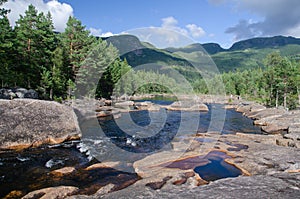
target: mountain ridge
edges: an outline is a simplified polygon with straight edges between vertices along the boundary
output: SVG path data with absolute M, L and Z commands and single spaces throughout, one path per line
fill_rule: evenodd
M 291 57 L 295 57 L 300 60 L 300 38 L 280 36 L 268 37 L 258 37 L 240 41 L 233 44 L 230 48 L 226 49 L 222 48 L 218 43 L 206 43 L 202 44 L 198 43 L 191 44 L 187 46 L 178 48 L 172 48 L 158 49 L 153 44 L 146 42 L 141 42 L 136 36 L 130 35 L 119 35 L 117 36 L 113 36 L 109 38 L 103 38 L 126 53 L 121 55 L 121 58 L 126 59 L 130 65 L 134 67 L 149 63 L 165 64 L 167 65 L 180 66 L 180 70 L 187 72 L 192 76 L 193 69 L 191 70 L 192 63 L 195 63 L 201 59 L 201 56 L 210 56 L 213 60 L 221 72 L 233 71 L 237 69 L 243 70 L 245 69 L 260 68 L 264 68 L 264 60 L 267 55 L 275 51 L 285 56 Z

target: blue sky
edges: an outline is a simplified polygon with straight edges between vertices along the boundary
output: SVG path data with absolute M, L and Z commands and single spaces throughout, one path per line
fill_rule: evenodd
M 233 42 L 257 36 L 267 36 L 282 35 L 300 37 L 300 0 L 195 0 L 89 0 L 27 0 L 10 0 L 3 6 L 12 10 L 9 16 L 12 26 L 19 15 L 23 13 L 30 3 L 37 7 L 38 11 L 50 11 L 53 17 L 55 28 L 60 31 L 64 29 L 67 18 L 71 15 L 79 19 L 94 35 L 107 35 L 116 34 L 139 28 L 156 27 L 170 29 L 179 32 L 194 41 L 202 43 L 213 42 L 218 43 L 227 48 L 231 46 Z M 170 35 L 166 35 L 171 43 Z

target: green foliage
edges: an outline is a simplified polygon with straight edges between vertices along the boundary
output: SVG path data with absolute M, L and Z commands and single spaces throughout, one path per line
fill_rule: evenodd
M 214 84 L 217 89 L 218 81 L 223 80 L 227 95 L 233 95 L 242 96 L 252 100 L 256 100 L 270 106 L 284 106 L 282 107 L 293 109 L 299 106 L 300 98 L 300 63 L 294 60 L 288 59 L 287 57 L 283 57 L 278 53 L 270 53 L 265 60 L 266 69 L 261 69 L 261 68 L 249 70 L 230 72 L 215 76 L 214 78 L 205 82 L 201 80 L 196 81 L 193 85 L 196 91 L 207 94 L 208 93 L 213 94 L 214 90 L 209 90 L 207 85 Z
M 15 80 L 11 78 L 16 75 L 13 68 L 12 55 L 14 54 L 13 45 L 14 32 L 13 31 L 9 24 L 9 22 L 7 16 L 6 16 L 1 17 L 0 15 L 0 64 L 1 62 L 0 69 L 0 79 L 2 87 L 12 85 L 14 81 Z
M 113 94 L 114 89 L 119 80 L 122 81 L 124 81 L 124 79 L 121 79 L 123 75 L 125 75 L 131 68 L 128 64 L 126 60 L 123 61 L 118 58 L 112 63 L 114 64 L 110 64 L 107 68 L 99 82 L 96 94 L 100 97 L 101 96 L 106 98 L 110 98 Z M 128 88 L 122 87 L 117 91 L 124 93 L 127 89 Z
M 93 45 L 96 41 L 96 37 L 90 36 L 90 32 L 82 25 L 81 21 L 80 21 L 74 17 L 70 16 L 68 20 L 66 29 L 65 30 L 61 35 L 60 33 L 60 38 L 63 48 L 66 53 L 69 66 L 68 66 L 71 70 L 71 74 L 69 78 L 75 80 L 75 76 L 76 76 L 81 64 L 86 58 L 88 56 L 88 52 L 92 49 Z
M 265 73 L 266 81 L 267 81 L 266 86 L 269 96 L 267 102 L 269 105 L 276 106 L 282 105 L 286 108 L 295 108 L 295 96 L 297 96 L 297 92 L 299 85 L 299 81 L 296 80 L 299 78 L 299 63 L 297 66 L 297 63 L 288 59 L 287 57 L 283 57 L 277 53 L 271 53 L 266 59 L 266 63 L 268 67 Z
M 135 71 L 132 69 L 122 76 L 118 82 L 116 83 L 113 95 L 116 96 L 120 96 L 125 94 L 130 95 L 138 94 L 159 93 L 183 93 L 189 94 L 187 93 L 193 92 L 188 83 L 182 83 L 178 80 L 175 79 L 172 75 L 164 74 L 159 72 L 151 71 L 139 70 Z
M 20 19 L 16 23 L 15 31 L 16 37 L 14 43 L 17 52 L 16 57 L 16 66 L 15 70 L 19 72 L 18 85 L 21 86 L 25 86 L 35 88 L 39 85 L 43 68 L 49 69 L 52 64 L 49 58 L 52 52 L 55 48 L 55 35 L 53 31 L 53 26 L 51 16 L 48 12 L 47 17 L 42 13 L 38 13 L 34 6 L 30 5 L 26 11 L 24 16 L 20 16 Z

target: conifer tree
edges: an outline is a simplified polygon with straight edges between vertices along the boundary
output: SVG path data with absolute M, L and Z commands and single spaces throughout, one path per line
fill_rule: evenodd
M 12 55 L 14 54 L 13 49 L 13 42 L 14 34 L 12 28 L 9 23 L 7 16 L 7 14 L 9 11 L 2 8 L 0 10 L 0 82 L 2 87 L 7 86 L 12 86 L 15 79 L 13 78 L 15 74 L 13 67 L 12 69 L 13 63 L 13 57 Z M 6 1 L 0 0 L 0 5 Z
M 89 50 L 93 49 L 92 48 L 93 43 L 95 43 L 96 39 L 92 36 L 90 36 L 90 32 L 82 25 L 81 21 L 80 21 L 74 17 L 70 16 L 68 20 L 66 29 L 65 30 L 61 35 L 61 40 L 64 50 L 65 50 L 67 55 L 68 63 L 70 70 L 70 79 L 75 80 L 75 78 L 81 63 L 85 60 L 88 54 Z
M 33 5 L 29 5 L 28 10 L 25 11 L 25 15 L 20 17 L 16 24 L 15 30 L 16 34 L 15 46 L 18 53 L 16 60 L 17 69 L 23 76 L 20 82 L 21 86 L 31 87 L 35 88 L 40 82 L 42 73 L 44 68 L 49 70 L 52 64 L 49 60 L 51 53 L 55 48 L 55 35 L 53 31 L 53 27 L 50 13 L 46 16 L 42 13 L 39 14 Z

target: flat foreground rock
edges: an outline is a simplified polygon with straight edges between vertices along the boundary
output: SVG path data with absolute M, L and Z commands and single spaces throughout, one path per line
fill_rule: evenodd
M 177 198 L 207 198 L 211 199 L 220 198 L 241 198 L 245 199 L 262 198 L 298 198 L 300 194 L 300 188 L 299 190 L 300 182 L 300 174 L 294 174 L 282 173 L 284 174 L 279 174 L 268 176 L 261 175 L 257 176 L 250 176 L 252 177 L 243 176 L 236 178 L 231 178 L 219 180 L 210 184 L 198 187 L 192 188 L 184 186 L 178 186 L 175 188 L 164 190 L 156 191 L 149 188 L 146 189 L 137 185 L 134 185 L 125 189 L 102 196 L 101 198 L 168 198 L 172 199 Z

